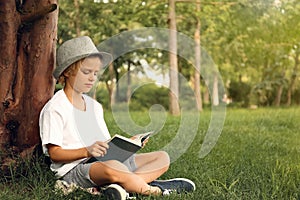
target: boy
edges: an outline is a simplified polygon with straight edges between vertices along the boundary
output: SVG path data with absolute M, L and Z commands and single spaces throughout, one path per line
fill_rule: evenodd
M 55 94 L 43 108 L 40 115 L 40 134 L 44 153 L 49 156 L 52 162 L 51 166 L 51 170 L 55 172 L 57 177 L 69 183 L 72 183 L 84 188 L 100 186 L 107 186 L 105 192 L 113 198 L 120 199 L 122 192 L 120 188 L 124 188 L 128 193 L 136 193 L 144 195 L 162 195 L 172 192 L 189 192 L 195 190 L 195 186 L 193 182 L 187 179 L 175 179 L 163 181 L 157 181 L 155 180 L 168 170 L 170 163 L 168 153 L 161 151 L 139 154 L 134 155 L 123 163 L 114 160 L 110 160 L 102 162 L 98 161 L 91 163 L 85 163 L 86 159 L 105 155 L 109 147 L 106 141 L 110 139 L 110 135 L 103 117 L 103 110 L 101 105 L 97 101 L 84 94 L 89 92 L 96 80 L 100 69 L 108 64 L 112 61 L 112 56 L 104 52 L 99 52 L 90 38 L 86 36 L 82 36 L 68 41 L 61 45 L 57 52 L 57 66 L 54 73 L 56 80 L 63 85 L 63 89 L 55 93 Z

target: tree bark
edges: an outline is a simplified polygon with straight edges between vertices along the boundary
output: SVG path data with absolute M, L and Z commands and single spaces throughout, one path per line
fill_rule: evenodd
M 118 66 L 115 66 L 118 64 L 112 63 L 113 65 L 114 72 L 115 76 L 115 80 L 114 80 L 116 84 L 115 85 L 116 88 L 115 93 L 115 100 L 113 101 L 117 102 L 121 102 L 120 92 L 119 77 Z
M 205 87 L 203 98 L 203 103 L 205 104 L 209 104 L 210 102 L 210 96 L 208 87 Z
M 109 80 L 110 81 L 106 82 L 106 86 L 108 90 L 109 94 L 109 105 L 111 106 L 115 105 L 115 101 L 114 88 L 115 81 L 114 80 L 114 67 L 112 62 L 109 66 Z
M 279 107 L 281 103 L 281 99 L 283 90 L 283 84 L 280 84 L 278 87 L 275 99 L 274 104 L 276 107 Z M 285 71 L 283 71 L 281 75 L 281 78 L 284 79 L 285 75 Z
M 131 61 L 129 60 L 126 62 L 128 63 L 127 76 L 127 84 L 126 99 L 127 103 L 129 103 L 132 91 L 131 90 Z
M 169 35 L 169 61 L 170 67 L 169 71 L 170 81 L 169 101 L 170 113 L 175 116 L 180 115 L 179 99 L 178 76 L 178 71 L 177 50 L 177 34 L 176 23 L 175 0 L 169 0 L 169 30 L 170 28 Z
M 197 110 L 200 111 L 202 111 L 203 110 L 201 93 L 200 88 L 200 78 L 201 60 L 201 45 L 200 34 L 201 24 L 200 19 L 197 19 L 197 23 L 195 32 L 194 36 L 195 44 L 195 68 L 196 68 L 194 72 L 194 89 L 197 106 Z M 196 12 L 199 13 L 200 11 L 200 2 L 201 1 L 197 0 L 196 8 Z
M 279 107 L 281 102 L 281 98 L 283 90 L 283 85 L 279 85 L 277 91 L 275 100 L 274 105 L 277 107 Z
M 43 1 L 41 0 L 32 0 L 24 1 L 24 5 L 19 1 L 14 1 L 0 0 L 0 66 L 0 78 L 1 82 L 0 89 L 0 151 L 4 157 L 1 164 L 1 168 L 5 165 L 9 155 L 13 154 L 24 155 L 22 152 L 30 153 L 34 146 L 40 143 L 39 128 L 38 124 L 40 111 L 45 103 L 53 96 L 54 84 L 52 74 L 55 64 L 55 53 L 57 29 L 57 23 L 58 13 L 56 0 Z
M 298 51 L 297 50 L 295 57 L 295 62 L 293 72 L 290 80 L 291 80 L 288 88 L 287 95 L 287 100 L 286 105 L 289 106 L 291 105 L 292 95 L 292 93 L 296 84 L 297 77 L 297 73 L 299 65 L 299 58 L 300 52 Z
M 218 78 L 216 74 L 214 77 L 213 88 L 212 94 L 213 93 L 212 97 L 212 101 L 214 106 L 218 106 L 219 104 L 219 100 L 218 85 Z
M 79 17 L 80 9 L 78 0 L 74 0 L 75 13 L 75 17 L 74 24 L 76 32 L 76 35 L 79 36 L 81 35 L 80 20 L 80 15 Z

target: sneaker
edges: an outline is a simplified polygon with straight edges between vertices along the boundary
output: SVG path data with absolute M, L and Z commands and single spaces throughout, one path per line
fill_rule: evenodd
M 116 184 L 111 184 L 109 185 L 104 188 L 103 189 L 103 194 L 105 198 L 105 199 L 110 200 L 125 200 L 127 196 L 127 192 L 120 186 Z
M 164 196 L 169 195 L 172 193 L 185 193 L 194 191 L 196 188 L 194 182 L 188 179 L 182 178 L 174 178 L 176 179 L 162 180 L 156 180 L 150 183 L 149 185 L 158 187 L 161 189 L 163 197 Z

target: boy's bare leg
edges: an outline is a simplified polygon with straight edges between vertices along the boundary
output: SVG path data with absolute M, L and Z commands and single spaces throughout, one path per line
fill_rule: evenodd
M 148 183 L 151 182 L 159 177 L 168 170 L 170 164 L 170 160 L 168 155 L 166 152 L 162 151 L 156 151 L 158 152 L 154 152 L 138 154 L 135 157 L 135 161 L 137 166 L 137 170 L 134 173 L 141 177 L 144 181 Z
M 161 190 L 157 187 L 153 187 L 147 184 L 144 179 L 140 176 L 134 173 L 130 172 L 126 166 L 121 163 L 117 161 L 111 160 L 112 161 L 100 162 L 96 162 L 92 164 L 89 173 L 91 180 L 98 185 L 102 185 L 106 184 L 115 183 L 120 185 L 128 192 L 137 193 L 145 195 L 157 195 L 161 194 Z

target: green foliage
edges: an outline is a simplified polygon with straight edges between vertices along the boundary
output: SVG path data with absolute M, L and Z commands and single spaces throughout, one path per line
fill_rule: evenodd
M 125 106 L 126 108 L 129 104 L 129 109 L 132 111 L 144 111 L 150 109 L 152 105 L 158 104 L 162 106 L 168 111 L 168 96 L 169 90 L 166 88 L 158 86 L 151 81 L 150 83 L 144 84 L 140 86 L 135 80 L 130 87 L 133 89 L 129 102 L 127 102 L 126 92 L 128 86 L 124 84 L 119 84 L 119 91 L 118 96 L 116 99 L 117 101 L 114 106 L 118 107 L 120 109 Z M 111 109 L 109 103 L 109 95 L 104 85 L 105 84 L 99 84 L 96 93 L 96 97 L 97 101 L 101 103 L 103 107 L 107 109 Z M 144 80 L 137 80 L 141 82 Z
M 232 100 L 235 104 L 235 102 L 239 103 L 244 107 L 248 107 L 250 102 L 250 100 L 251 86 L 246 83 L 240 81 L 238 82 L 233 81 L 232 83 L 231 81 L 229 88 L 228 87 L 229 97 L 233 99 Z
M 148 109 L 152 106 L 156 104 L 158 104 L 162 106 L 166 109 L 168 110 L 169 101 L 168 98 L 168 94 L 169 90 L 168 89 L 163 87 L 159 87 L 154 84 L 149 84 L 144 86 L 143 86 L 136 91 L 132 96 L 129 106 L 132 111 L 142 111 L 146 109 Z
M 96 95 L 96 100 L 100 103 L 101 103 L 103 107 L 108 108 L 109 106 L 109 96 L 108 92 L 106 88 L 103 84 L 99 84 L 98 88 L 97 86 Z
M 199 19 L 201 23 L 201 47 L 210 54 L 219 69 L 225 83 L 239 81 L 240 77 L 246 78 L 256 95 L 263 95 L 258 97 L 260 105 L 271 105 L 277 93 L 279 83 L 284 85 L 282 99 L 286 99 L 287 90 L 293 88 L 292 102 L 297 102 L 296 91 L 299 89 L 297 69 L 299 57 L 296 52 L 300 50 L 299 45 L 300 38 L 298 32 L 300 27 L 299 14 L 300 6 L 297 0 L 282 0 L 278 1 L 270 0 L 239 0 L 227 2 L 200 0 L 201 10 L 197 12 L 195 2 L 176 2 L 177 20 L 177 29 L 193 39 L 196 23 Z M 151 27 L 168 28 L 168 1 L 138 1 L 134 0 L 110 1 L 87 1 L 78 0 L 79 7 L 75 8 L 74 1 L 60 1 L 60 10 L 58 34 L 59 43 L 76 35 L 76 27 L 80 29 L 80 35 L 90 35 L 97 44 L 123 31 L 137 29 L 143 27 Z M 119 77 L 118 70 L 123 68 L 126 62 L 144 58 L 153 68 L 160 69 L 162 73 L 167 74 L 167 52 L 156 51 L 150 52 L 141 48 L 138 53 L 134 52 L 117 59 L 115 63 L 115 75 Z M 188 63 L 183 62 L 179 59 L 180 72 L 189 80 L 193 73 L 194 68 Z M 129 44 L 133 41 L 127 40 L 119 43 L 117 48 L 113 49 L 112 53 L 116 55 Z M 296 83 L 292 87 L 292 78 L 296 74 Z M 202 63 L 202 68 L 209 67 Z M 164 56 L 158 57 L 158 52 Z M 183 48 L 177 51 L 185 51 Z

